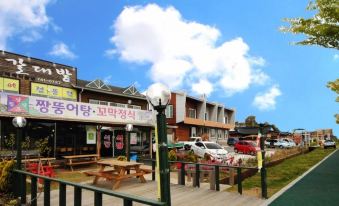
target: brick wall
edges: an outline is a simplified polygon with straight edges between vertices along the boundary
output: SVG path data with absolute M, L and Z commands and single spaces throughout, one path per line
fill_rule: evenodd
M 168 124 L 176 124 L 176 94 L 174 93 L 171 94 L 171 99 L 169 103 L 169 105 L 173 105 L 173 118 L 167 118 L 166 121 Z

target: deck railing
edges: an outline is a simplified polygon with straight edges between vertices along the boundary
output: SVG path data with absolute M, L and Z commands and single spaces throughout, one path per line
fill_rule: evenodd
M 102 199 L 103 195 L 113 196 L 119 198 L 123 199 L 123 206 L 132 206 L 133 202 L 141 203 L 146 205 L 157 206 L 165 206 L 166 203 L 133 195 L 130 195 L 110 190 L 82 184 L 75 183 L 53 178 L 31 173 L 25 171 L 19 170 L 14 170 L 15 175 L 20 182 L 16 182 L 16 185 L 18 185 L 18 195 L 20 198 L 21 204 L 26 204 L 27 202 L 26 181 L 27 177 L 31 177 L 31 199 L 29 205 L 33 206 L 37 206 L 37 179 L 43 179 L 44 206 L 51 206 L 50 198 L 51 186 L 51 182 L 55 182 L 59 183 L 59 206 L 66 206 L 66 186 L 70 186 L 74 188 L 74 206 L 82 206 L 82 190 L 94 191 L 94 195 L 93 206 L 102 206 Z
M 242 195 L 242 171 L 248 169 L 257 169 L 255 170 L 259 169 L 255 167 L 245 167 L 226 165 L 220 164 L 198 163 L 191 162 L 175 161 L 169 161 L 169 163 L 179 163 L 181 166 L 179 170 L 180 170 L 180 174 L 178 177 L 178 181 L 180 185 L 185 185 L 185 181 L 186 173 L 188 170 L 192 170 L 192 169 L 186 169 L 185 166 L 188 165 L 194 165 L 193 168 L 192 166 L 195 180 L 195 185 L 196 187 L 200 187 L 200 175 L 201 171 L 205 171 L 202 169 L 204 165 L 205 166 L 212 168 L 213 168 L 214 174 L 215 188 L 213 188 L 217 191 L 220 191 L 220 172 L 221 168 L 233 169 L 237 171 L 237 185 L 238 193 Z M 153 182 L 155 180 L 155 176 L 156 160 L 152 159 L 138 159 L 138 161 L 145 162 L 151 162 L 152 166 L 152 178 Z

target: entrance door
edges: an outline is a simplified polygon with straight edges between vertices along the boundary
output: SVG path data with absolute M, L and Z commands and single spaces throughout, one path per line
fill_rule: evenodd
M 113 132 L 109 130 L 102 130 L 101 133 L 101 150 L 100 152 L 102 157 L 112 157 L 113 155 L 113 145 L 112 147 L 113 139 Z

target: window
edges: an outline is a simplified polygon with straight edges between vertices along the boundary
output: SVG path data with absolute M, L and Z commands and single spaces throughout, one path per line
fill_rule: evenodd
M 211 136 L 214 137 L 215 137 L 215 129 L 211 129 L 210 132 L 211 130 Z
M 189 108 L 188 111 L 188 117 L 191 118 L 196 118 L 196 109 Z
M 134 105 L 128 105 L 128 108 L 137 109 L 139 109 L 140 111 L 141 107 L 142 106 Z
M 99 101 L 99 104 L 102 105 L 108 105 L 108 102 L 106 101 Z
M 92 104 L 99 104 L 99 100 L 89 99 L 89 103 Z
M 205 120 L 208 120 L 208 113 L 205 113 Z
M 228 117 L 226 115 L 224 118 L 224 123 L 226 124 L 230 123 L 228 121 Z
M 165 114 L 168 119 L 169 118 L 173 118 L 173 105 L 169 105 L 166 107 Z
M 118 107 L 125 108 L 128 106 L 125 104 L 120 103 L 110 102 L 110 106 Z
M 192 137 L 196 137 L 196 133 L 197 135 L 196 131 L 196 127 L 191 127 L 191 135 Z

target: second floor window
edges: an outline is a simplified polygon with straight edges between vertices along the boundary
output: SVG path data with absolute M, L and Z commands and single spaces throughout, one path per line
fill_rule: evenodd
M 196 118 L 196 109 L 189 108 L 188 111 L 188 117 L 191 118 Z
M 166 107 L 165 114 L 168 119 L 169 118 L 173 118 L 173 105 L 169 105 Z
M 142 109 L 141 106 L 137 105 L 131 105 L 120 103 L 113 102 L 103 101 L 98 100 L 94 99 L 89 99 L 89 103 L 92 104 L 97 104 L 111 106 L 125 108 L 139 109 L 140 110 Z

